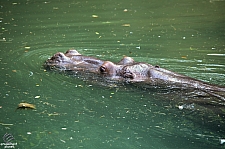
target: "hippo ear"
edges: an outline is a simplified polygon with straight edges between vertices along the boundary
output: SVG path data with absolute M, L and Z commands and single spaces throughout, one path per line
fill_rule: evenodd
M 74 56 L 81 55 L 79 52 L 74 49 L 71 49 L 65 52 L 66 57 L 67 56 Z
M 127 56 L 123 57 L 123 60 L 122 58 L 118 64 L 121 65 L 129 65 L 134 63 L 134 60 L 130 57 L 125 57 Z

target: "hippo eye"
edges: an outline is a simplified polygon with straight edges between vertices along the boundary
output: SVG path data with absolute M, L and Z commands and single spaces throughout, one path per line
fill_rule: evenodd
M 107 72 L 106 71 L 106 67 L 105 66 L 101 66 L 100 68 L 100 72 L 103 73 Z

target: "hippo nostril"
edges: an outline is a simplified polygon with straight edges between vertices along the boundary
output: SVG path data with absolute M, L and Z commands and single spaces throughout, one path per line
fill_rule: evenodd
M 103 66 L 101 66 L 99 70 L 100 70 L 101 73 L 105 73 L 106 72 L 106 68 Z
M 64 54 L 62 53 L 57 53 L 54 57 L 59 60 L 64 60 L 65 58 Z
M 57 55 L 61 58 L 63 58 L 63 57 L 62 53 L 60 53 Z
M 81 54 L 77 52 L 77 51 L 73 49 L 72 51 L 72 49 L 67 51 L 66 51 L 65 55 L 68 56 L 72 56 L 81 55 Z
M 160 66 L 158 65 L 156 65 L 155 68 L 160 68 Z

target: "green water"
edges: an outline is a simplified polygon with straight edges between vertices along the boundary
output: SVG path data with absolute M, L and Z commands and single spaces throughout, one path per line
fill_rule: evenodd
M 63 52 L 71 48 L 76 48 L 81 54 L 97 57 L 104 60 L 118 61 L 125 55 L 132 57 L 137 61 L 147 62 L 156 65 L 202 80 L 216 84 L 225 85 L 225 27 L 225 1 L 220 0 L 189 0 L 159 1 L 143 0 L 135 1 L 131 0 L 121 1 L 114 0 L 100 1 L 75 1 L 71 0 L 55 1 L 9 1 L 5 0 L 0 2 L 0 14 L 1 34 L 0 43 L 1 49 L 0 62 L 1 68 L 0 115 L 0 143 L 4 143 L 2 137 L 7 133 L 13 134 L 14 140 L 10 141 L 17 144 L 13 147 L 22 149 L 63 148 L 147 148 L 154 149 L 225 148 L 224 144 L 220 145 L 220 139 L 225 139 L 225 119 L 213 113 L 209 110 L 204 111 L 192 110 L 181 110 L 177 108 L 176 97 L 159 94 L 155 91 L 132 87 L 112 87 L 97 85 L 79 78 L 45 71 L 42 66 L 45 60 L 58 51 Z M 35 110 L 15 110 L 20 102 L 32 103 L 36 106 Z M 219 55 L 209 55 L 207 54 L 221 54 Z M 1 144 L 1 148 L 6 147 Z

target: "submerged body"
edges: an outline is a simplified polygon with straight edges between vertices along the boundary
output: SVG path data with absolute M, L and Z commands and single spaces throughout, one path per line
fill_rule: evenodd
M 68 50 L 65 54 L 61 53 L 57 53 L 51 58 L 46 61 L 45 67 L 52 70 L 52 68 L 67 71 L 71 71 L 76 73 L 80 71 L 85 72 L 90 72 L 98 76 L 111 80 L 115 80 L 125 82 L 138 83 L 142 82 L 142 83 L 154 86 L 160 86 L 172 88 L 191 89 L 196 89 L 217 97 L 225 102 L 224 91 L 225 93 L 225 87 L 221 87 L 216 85 L 212 85 L 196 79 L 186 76 L 161 68 L 158 66 L 154 66 L 147 63 L 139 62 L 135 62 L 132 58 L 128 57 L 124 57 L 121 61 L 117 63 L 112 63 L 114 62 L 100 60 L 93 57 L 85 56 L 81 55 L 75 50 Z

